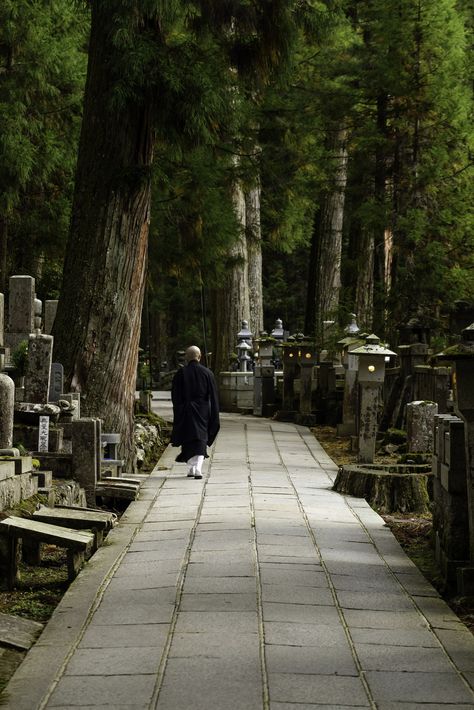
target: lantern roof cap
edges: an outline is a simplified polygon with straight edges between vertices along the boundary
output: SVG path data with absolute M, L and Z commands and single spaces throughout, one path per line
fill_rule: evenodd
M 381 356 L 389 356 L 397 354 L 380 344 L 380 338 L 374 334 L 370 334 L 372 335 L 367 336 L 365 343 L 359 347 L 351 351 L 351 355 L 364 355 L 362 354 Z

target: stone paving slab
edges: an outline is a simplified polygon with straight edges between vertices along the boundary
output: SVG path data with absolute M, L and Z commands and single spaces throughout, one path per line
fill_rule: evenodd
M 187 479 L 185 466 L 175 463 L 176 450 L 169 449 L 146 483 L 146 496 L 131 505 L 110 538 L 82 570 L 9 685 L 6 707 L 12 710 L 46 710 L 50 708 L 98 708 L 162 710 L 284 710 L 370 708 L 379 710 L 442 709 L 474 710 L 474 639 L 397 545 L 383 521 L 362 499 L 347 498 L 329 490 L 337 468 L 307 429 L 295 425 L 236 415 L 223 415 L 221 431 L 200 481 Z
M 270 701 L 281 701 L 297 703 L 307 703 L 317 698 L 318 703 L 329 703 L 338 706 L 350 703 L 353 707 L 370 707 L 361 679 L 348 676 L 320 675 L 310 675 L 283 673 L 269 673 Z
M 266 649 L 267 670 L 271 673 L 334 675 L 343 676 L 358 676 L 358 670 L 349 647 L 338 646 L 331 648 L 315 646 L 305 646 L 269 645 Z
M 383 671 L 368 671 L 365 676 L 373 694 L 376 703 L 390 702 L 437 703 L 468 703 L 473 701 L 472 692 L 458 675 L 454 671 L 447 673 L 428 672 L 424 673 L 415 672 Z

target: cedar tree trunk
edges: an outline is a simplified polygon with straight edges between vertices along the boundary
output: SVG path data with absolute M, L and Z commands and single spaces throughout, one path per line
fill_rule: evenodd
M 329 153 L 331 161 L 330 187 L 323 195 L 313 235 L 311 255 L 310 271 L 308 281 L 308 313 L 314 308 L 314 324 L 312 328 L 308 317 L 306 324 L 310 334 L 314 333 L 319 343 L 322 344 L 324 334 L 323 321 L 337 317 L 341 284 L 341 268 L 342 236 L 348 156 L 347 147 L 347 128 L 339 127 L 330 138 Z
M 112 12 L 108 4 L 96 0 L 92 5 L 92 20 L 88 72 L 70 232 L 63 273 L 63 283 L 54 327 L 55 359 L 65 366 L 66 387 L 81 393 L 81 411 L 83 415 L 102 418 L 104 431 L 121 433 L 121 453 L 129 467 L 134 465 L 133 434 L 134 398 L 141 314 L 144 290 L 150 203 L 150 166 L 152 159 L 153 138 L 151 101 L 121 97 L 118 104 L 114 91 L 118 53 L 111 40 L 114 29 Z
M 246 210 L 245 205 L 245 197 L 241 184 L 237 181 L 233 188 L 233 203 L 240 229 L 238 238 L 230 250 L 227 265 L 228 269 L 222 280 L 220 287 L 213 292 L 212 318 L 213 322 L 213 368 L 216 373 L 228 370 L 232 355 L 237 349 L 237 334 L 241 328 L 242 319 L 249 320 L 250 313 L 249 296 L 247 245 L 245 231 Z
M 260 208 L 261 188 L 257 182 L 245 195 L 248 268 L 249 300 L 250 315 L 249 328 L 256 338 L 264 327 L 263 320 L 263 302 L 262 269 L 261 229 L 260 212 Z

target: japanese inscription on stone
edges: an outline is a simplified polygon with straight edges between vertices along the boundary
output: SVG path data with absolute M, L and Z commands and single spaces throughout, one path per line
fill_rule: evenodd
M 38 448 L 38 452 L 48 452 L 49 440 L 49 416 L 39 416 L 39 425 Z

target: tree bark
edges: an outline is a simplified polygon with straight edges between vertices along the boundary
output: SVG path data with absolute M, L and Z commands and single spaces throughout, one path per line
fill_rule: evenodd
M 382 216 L 385 202 L 386 188 L 386 161 L 387 115 L 388 97 L 384 92 L 377 97 L 377 134 L 379 138 L 375 150 L 374 195 L 375 203 L 379 210 L 374 245 L 374 279 L 373 318 L 375 332 L 383 338 L 385 332 L 385 317 L 387 290 L 387 248 L 386 231 L 387 225 L 383 223 Z
M 357 265 L 357 281 L 355 301 L 355 311 L 357 315 L 359 326 L 364 330 L 371 331 L 373 322 L 374 277 L 374 232 L 369 229 L 363 229 L 359 246 L 359 251 Z
M 261 188 L 258 182 L 245 195 L 246 232 L 247 240 L 248 277 L 250 318 L 249 325 L 251 332 L 257 337 L 260 331 L 264 329 L 263 314 L 262 260 L 260 209 Z
M 121 453 L 129 467 L 133 465 L 133 413 L 141 313 L 144 291 L 150 204 L 150 166 L 152 161 L 153 137 L 151 101 L 114 96 L 118 52 L 112 43 L 114 14 L 108 5 L 95 0 L 92 4 L 91 32 L 88 71 L 70 232 L 63 273 L 63 282 L 54 329 L 56 359 L 64 364 L 66 386 L 81 393 L 81 412 L 104 420 L 103 430 L 121 433 Z
M 341 284 L 341 268 L 342 236 L 348 156 L 347 147 L 348 130 L 342 125 L 335 128 L 328 141 L 328 151 L 331 162 L 331 173 L 329 177 L 330 187 L 323 193 L 318 219 L 316 223 L 317 232 L 313 236 L 314 243 L 311 254 L 315 261 L 310 264 L 310 269 L 313 273 L 309 280 L 313 279 L 314 296 L 314 325 L 312 329 L 307 322 L 308 329 L 313 331 L 319 343 L 323 344 L 324 334 L 323 321 L 336 318 L 338 309 Z
M 245 230 L 246 222 L 246 213 L 245 196 L 240 182 L 236 181 L 233 188 L 233 201 L 237 220 L 240 226 L 238 238 L 229 252 L 226 274 L 223 278 L 221 287 L 213 292 L 213 313 L 212 317 L 213 331 L 213 368 L 216 373 L 229 369 L 232 353 L 236 352 L 237 344 L 236 337 L 241 327 L 242 319 L 248 320 L 250 314 L 247 243 Z

